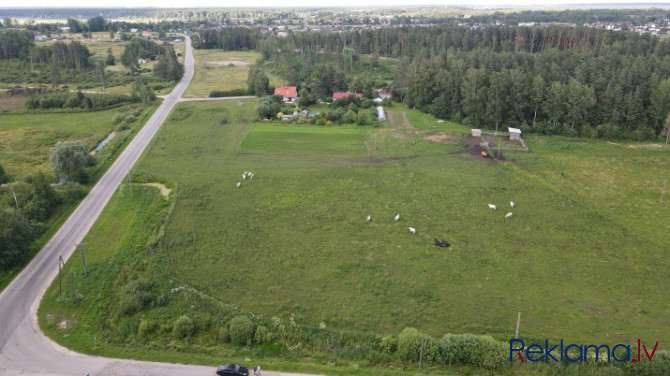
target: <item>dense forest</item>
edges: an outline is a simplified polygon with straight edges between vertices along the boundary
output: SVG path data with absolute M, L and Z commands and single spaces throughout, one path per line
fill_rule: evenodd
M 397 69 L 391 83 L 396 100 L 443 118 L 455 120 L 471 126 L 494 129 L 503 126 L 520 127 L 526 131 L 612 139 L 627 138 L 642 140 L 655 139 L 661 132 L 670 109 L 670 42 L 647 34 L 591 28 L 549 27 L 489 27 L 477 29 L 454 26 L 437 27 L 406 27 L 336 33 L 322 32 L 291 33 L 285 38 L 262 38 L 257 45 L 268 67 L 292 83 L 311 90 L 314 82 L 330 76 L 328 69 L 347 73 L 347 82 L 352 85 L 360 55 L 398 59 Z M 212 42 L 213 46 L 227 45 L 224 41 Z M 326 95 L 331 94 L 332 85 L 326 85 Z M 254 48 L 252 43 L 237 48 Z M 380 82 L 373 82 L 378 89 Z

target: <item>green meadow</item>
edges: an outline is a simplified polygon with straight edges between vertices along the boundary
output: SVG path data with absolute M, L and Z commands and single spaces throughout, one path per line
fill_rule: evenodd
M 255 63 L 261 56 L 259 53 L 247 51 L 235 51 L 205 50 L 193 49 L 195 69 L 193 79 L 183 96 L 188 97 L 203 98 L 209 96 L 210 92 L 215 91 L 228 91 L 236 89 L 247 89 L 247 80 L 250 65 Z M 279 78 L 269 74 L 270 82 L 270 86 L 279 86 L 283 83 Z
M 529 137 L 530 152 L 505 152 L 505 163 L 470 152 L 462 139 L 469 129 L 405 109 L 409 127 L 303 126 L 274 122 L 252 122 L 255 100 L 180 103 L 134 169 L 133 197 L 128 186 L 123 184 L 86 240 L 90 277 L 83 277 L 81 260 L 74 256 L 67 264 L 81 301 L 74 303 L 69 292 L 59 301 L 57 283 L 51 286 L 38 313 L 43 327 L 53 339 L 76 350 L 99 354 L 214 364 L 223 357 L 234 360 L 261 359 L 277 369 L 346 374 L 346 359 L 356 359 L 357 349 L 332 359 L 307 349 L 287 352 L 269 345 L 248 348 L 226 345 L 220 325 L 240 313 L 285 324 L 348 333 L 359 337 L 397 335 L 403 328 L 414 327 L 438 339 L 446 333 L 490 334 L 503 341 L 513 337 L 518 311 L 522 314 L 520 331 L 522 338 L 564 340 L 574 343 L 631 343 L 640 338 L 666 343 L 670 337 L 664 330 L 670 313 L 665 300 L 669 286 L 670 212 L 667 201 L 660 203 L 663 182 L 670 167 L 669 149 L 653 145 L 619 145 L 600 141 L 545 137 Z M 155 303 L 130 316 L 119 312 L 120 291 L 137 277 L 150 281 Z M 183 314 L 192 318 L 197 328 L 191 338 L 173 341 L 173 322 Z M 144 182 L 161 182 L 174 190 L 166 201 Z M 434 246 L 435 238 L 451 243 L 449 249 Z M 243 171 L 254 171 L 254 179 L 242 180 Z M 379 361 L 361 359 L 355 365 L 367 366 Z M 458 369 L 457 374 L 487 374 Z M 443 143 L 426 139 L 441 134 Z
M 117 132 L 117 136 L 111 141 L 109 145 L 100 150 L 97 157 L 102 160 L 109 158 L 111 152 L 121 145 L 137 126 L 144 123 L 153 112 L 153 108 L 149 109 L 139 105 L 127 105 L 107 110 L 85 112 L 8 112 L 0 113 L 0 163 L 8 174 L 17 179 L 38 172 L 50 173 L 51 169 L 49 162 L 50 150 L 58 141 L 68 141 L 81 140 L 92 150 L 113 131 L 118 129 L 121 123 L 126 130 Z M 115 124 L 115 119 L 121 121 Z

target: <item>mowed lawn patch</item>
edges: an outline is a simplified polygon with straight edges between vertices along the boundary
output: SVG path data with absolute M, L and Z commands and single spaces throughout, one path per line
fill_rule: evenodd
M 231 51 L 207 50 L 193 49 L 195 69 L 193 79 L 183 96 L 199 98 L 209 96 L 210 92 L 215 91 L 227 91 L 235 89 L 246 89 L 249 69 L 260 57 L 260 53 L 245 51 Z M 282 84 L 281 80 L 266 72 L 269 78 L 271 86 L 278 86 Z
M 139 169 L 183 187 L 173 221 L 169 224 L 166 248 L 175 258 L 168 275 L 219 299 L 236 301 L 246 312 L 295 318 L 313 324 L 322 322 L 331 327 L 395 333 L 409 325 L 436 335 L 451 332 L 495 333 L 505 337 L 513 333 L 517 311 L 523 312 L 523 334 L 588 341 L 628 340 L 642 334 L 654 335 L 669 312 L 661 300 L 668 283 L 649 284 L 664 278 L 669 261 L 663 256 L 668 244 L 638 233 L 634 217 L 648 218 L 646 211 L 634 211 L 626 221 L 615 220 L 605 209 L 612 199 L 604 192 L 588 199 L 577 196 L 556 177 L 541 175 L 542 155 L 518 154 L 516 164 L 503 165 L 475 159 L 459 145 L 427 142 L 409 131 L 404 138 L 389 137 L 375 146 L 385 158 L 372 158 L 357 145 L 370 143 L 373 136 L 388 129 L 306 127 L 247 123 L 243 115 L 253 118 L 253 101 L 238 107 L 231 103 L 194 103 L 183 106 L 184 119 L 169 122 L 164 130 L 165 148 L 152 147 Z M 447 250 L 432 245 L 435 237 L 452 243 Z M 244 170 L 257 173 L 252 182 L 241 180 Z M 221 272 L 231 265 L 242 274 Z M 487 203 L 498 204 L 498 211 L 488 210 Z M 515 212 L 511 219 L 503 218 L 507 210 Z M 223 117 L 241 121 L 222 124 Z M 418 235 L 409 234 L 409 225 L 417 229 Z M 611 153 L 626 153 L 613 147 Z M 518 205 L 510 210 L 510 199 Z M 392 220 L 400 212 L 401 221 Z

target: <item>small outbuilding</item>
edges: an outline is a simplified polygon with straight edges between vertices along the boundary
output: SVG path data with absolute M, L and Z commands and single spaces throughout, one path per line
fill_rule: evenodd
M 480 137 L 481 135 L 481 129 L 471 129 L 471 135 L 474 137 Z
M 386 118 L 384 110 L 382 106 L 378 106 L 376 107 L 378 115 L 378 120 L 381 121 L 386 121 Z
M 509 127 L 508 129 L 509 135 L 509 139 L 512 140 L 521 140 L 521 130 L 516 128 L 513 128 Z

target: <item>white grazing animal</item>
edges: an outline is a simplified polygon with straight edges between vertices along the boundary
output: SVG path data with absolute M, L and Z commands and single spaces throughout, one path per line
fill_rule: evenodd
M 245 179 L 246 181 L 247 175 L 245 172 L 242 176 L 244 181 Z
M 400 214 L 397 214 L 395 217 L 395 221 L 398 221 L 400 217 Z
M 512 201 L 510 201 L 510 205 L 513 209 L 515 205 L 516 204 Z
M 409 227 L 409 231 L 413 234 L 416 234 L 416 229 L 412 227 Z
M 237 189 L 238 188 L 241 186 L 241 182 L 238 182 L 236 185 Z
M 496 205 L 492 204 L 488 204 L 488 207 L 493 210 L 497 209 L 496 208 Z
M 371 220 L 371 215 L 368 215 L 366 219 L 366 222 L 370 222 Z
M 512 217 L 513 213 L 512 212 L 508 212 L 505 216 L 505 218 L 509 218 Z
M 252 179 L 253 179 L 254 174 L 252 173 L 250 173 L 249 178 Z

